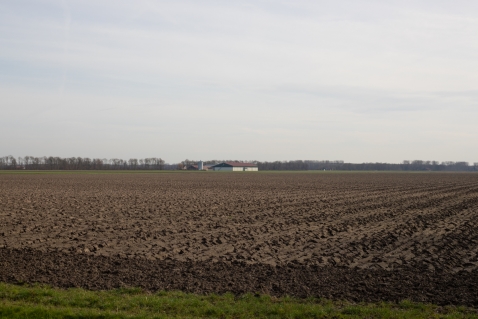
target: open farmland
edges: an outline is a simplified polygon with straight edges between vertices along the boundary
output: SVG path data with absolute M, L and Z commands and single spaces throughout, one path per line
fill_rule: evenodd
M 367 301 L 411 299 L 417 301 L 478 306 L 478 175 L 470 173 L 414 173 L 175 173 L 143 174 L 0 174 L 0 280 L 6 282 L 40 282 L 62 287 L 76 286 L 91 289 L 104 289 L 125 286 L 138 286 L 149 290 L 172 289 L 201 293 L 230 291 L 234 293 L 261 292 L 276 295 L 312 296 Z

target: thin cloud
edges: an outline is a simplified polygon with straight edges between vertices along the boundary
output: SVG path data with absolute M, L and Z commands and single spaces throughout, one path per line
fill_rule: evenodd
M 0 135 L 13 137 L 0 140 L 0 149 L 19 155 L 29 153 L 128 158 L 150 153 L 150 145 L 154 145 L 168 161 L 178 161 L 185 158 L 255 158 L 261 160 L 312 158 L 338 158 L 349 161 L 383 161 L 398 162 L 406 158 L 451 159 L 477 161 L 478 151 L 468 147 L 478 136 L 477 118 L 478 44 L 474 39 L 478 31 L 478 6 L 468 1 L 406 1 L 391 3 L 376 1 L 246 1 L 239 2 L 195 1 L 61 1 L 4 2 L 0 4 L 0 96 L 1 100 Z M 49 143 L 39 143 L 38 136 Z

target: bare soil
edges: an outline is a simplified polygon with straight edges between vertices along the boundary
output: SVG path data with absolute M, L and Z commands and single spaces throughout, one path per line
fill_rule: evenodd
M 174 174 L 78 174 L 0 175 L 0 280 L 8 282 L 41 282 L 63 287 L 79 287 L 103 289 L 125 286 L 138 286 L 149 290 L 174 289 L 195 292 L 261 292 L 277 295 L 313 296 L 368 301 L 408 299 L 443 304 L 461 304 L 478 307 L 478 173 L 356 173 L 330 174 L 308 173 L 209 173 Z

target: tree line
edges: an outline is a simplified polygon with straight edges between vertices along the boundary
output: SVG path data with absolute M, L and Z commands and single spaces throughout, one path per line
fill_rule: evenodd
M 451 161 L 441 162 L 435 161 L 411 160 L 406 160 L 399 164 L 389 163 L 346 163 L 343 161 L 336 161 L 299 160 L 295 161 L 257 162 L 259 170 L 333 170 L 356 171 L 478 171 L 478 162 L 471 164 L 464 161 L 455 162 Z
M 17 170 L 21 169 L 36 170 L 168 170 L 187 169 L 199 161 L 187 159 L 179 163 L 173 164 L 166 163 L 163 159 L 155 157 L 140 159 L 133 158 L 126 160 L 114 158 L 108 159 L 73 157 L 65 158 L 49 156 L 39 157 L 28 156 L 16 158 L 10 155 L 8 156 L 0 157 L 0 170 Z M 224 162 L 246 162 L 258 164 L 258 170 L 333 170 L 356 171 L 474 171 L 478 171 L 478 162 L 471 164 L 464 161 L 455 162 L 451 161 L 440 162 L 436 161 L 411 160 L 406 160 L 399 164 L 387 163 L 346 163 L 341 160 L 325 161 L 312 160 L 274 161 L 270 162 L 233 160 L 205 160 L 203 165 L 212 165 Z
M 40 170 L 163 170 L 167 164 L 160 158 L 153 157 L 151 158 L 140 159 L 132 158 L 128 160 L 119 159 L 115 158 L 111 159 L 88 158 L 76 157 L 65 158 L 49 156 L 39 157 L 28 156 L 16 158 L 10 155 L 8 156 L 0 157 L 0 169 L 17 169 Z
M 471 164 L 464 161 L 455 162 L 451 161 L 440 162 L 436 161 L 411 160 L 406 160 L 399 164 L 389 163 L 346 163 L 342 160 L 301 160 L 264 162 L 253 160 L 254 161 L 231 160 L 209 160 L 203 161 L 205 165 L 212 165 L 223 162 L 246 162 L 258 164 L 258 170 L 333 170 L 356 171 L 478 171 L 478 162 Z M 186 159 L 177 165 L 177 169 L 185 169 L 191 165 L 196 164 L 198 161 Z

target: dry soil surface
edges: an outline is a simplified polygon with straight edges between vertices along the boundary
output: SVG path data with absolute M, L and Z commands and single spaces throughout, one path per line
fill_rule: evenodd
M 205 173 L 77 174 L 0 174 L 0 280 L 11 282 L 43 282 L 62 287 L 80 286 L 96 290 L 124 286 L 139 286 L 149 290 L 170 289 L 198 292 L 262 292 L 278 295 L 315 296 L 366 301 L 407 299 L 445 304 L 478 305 L 478 173 L 226 173 L 209 172 Z

